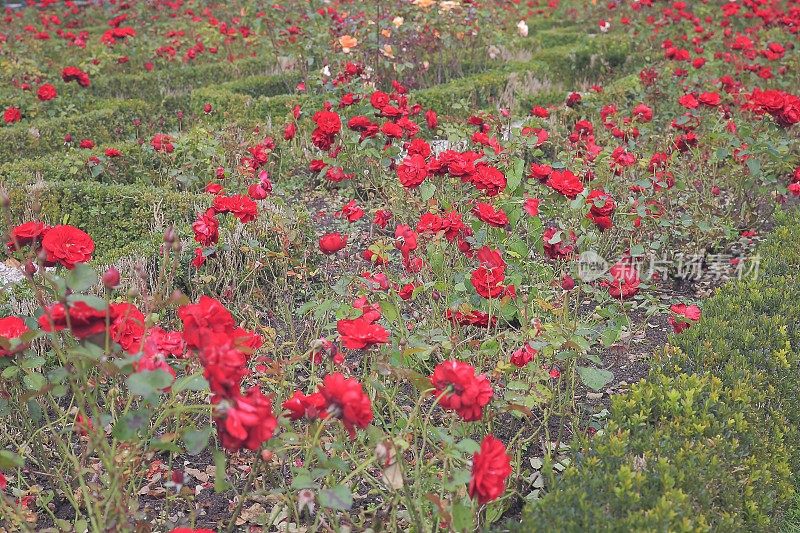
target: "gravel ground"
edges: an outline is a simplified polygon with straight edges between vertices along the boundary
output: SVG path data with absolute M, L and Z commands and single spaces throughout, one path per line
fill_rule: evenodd
M 0 261 L 0 286 L 4 286 L 7 284 L 14 284 L 19 282 L 24 278 L 22 274 L 18 268 L 10 266 Z

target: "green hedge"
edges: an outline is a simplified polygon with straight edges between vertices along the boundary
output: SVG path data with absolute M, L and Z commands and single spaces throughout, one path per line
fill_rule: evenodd
M 526 509 L 520 531 L 776 531 L 795 498 L 795 485 L 800 468 L 800 290 L 800 246 L 795 238 L 800 228 L 796 213 L 783 213 L 777 217 L 777 227 L 760 247 L 760 276 L 729 283 L 704 303 L 702 322 L 672 339 L 657 359 L 647 379 L 632 387 L 630 393 L 614 398 L 606 431 L 590 440 L 583 438 L 574 442 L 574 463 L 550 493 Z
M 107 102 L 106 107 L 72 117 L 53 119 L 44 119 L 0 129 L 0 161 L 12 161 L 22 158 L 34 158 L 63 149 L 65 134 L 71 134 L 75 145 L 85 138 L 91 139 L 97 144 L 126 140 L 135 134 L 138 129 L 132 122 L 138 118 L 144 124 L 153 117 L 154 109 L 152 105 L 140 100 L 112 101 Z
M 21 159 L 0 165 L 0 184 L 10 188 L 16 185 L 28 185 L 38 181 L 57 182 L 65 179 L 94 181 L 101 183 L 119 183 L 123 184 L 142 183 L 153 185 L 163 185 L 155 180 L 157 174 L 153 171 L 162 163 L 155 152 L 143 150 L 136 142 L 129 141 L 113 144 L 113 147 L 119 149 L 124 157 L 111 159 L 107 165 L 113 165 L 113 172 L 107 170 L 97 174 L 87 163 L 90 156 L 104 156 L 104 147 L 100 146 L 92 150 L 73 149 L 68 151 L 53 153 L 30 159 Z
M 154 102 L 172 93 L 186 94 L 196 88 L 228 82 L 233 79 L 266 74 L 273 68 L 265 58 L 253 58 L 232 62 L 217 62 L 188 66 L 180 65 L 160 65 L 151 72 L 116 75 L 104 75 L 92 80 L 92 85 L 87 89 L 71 86 L 66 90 L 77 93 L 86 92 L 101 98 L 149 98 Z
M 38 203 L 41 209 L 39 217 L 50 224 L 65 223 L 75 225 L 90 234 L 96 242 L 97 249 L 96 256 L 108 259 L 125 255 L 144 241 L 150 242 L 158 232 L 153 232 L 154 206 L 158 205 L 158 220 L 163 225 L 175 224 L 182 234 L 187 234 L 197 206 L 205 207 L 210 202 L 204 195 L 179 192 L 142 185 L 106 185 L 89 182 L 72 181 L 42 183 L 30 186 L 9 189 L 15 221 L 20 222 L 29 208 Z

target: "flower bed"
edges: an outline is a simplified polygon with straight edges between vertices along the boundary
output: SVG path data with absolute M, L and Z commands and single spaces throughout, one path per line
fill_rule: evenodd
M 4 248 L 0 277 L 0 461 L 0 513 L 16 529 L 153 529 L 417 530 L 533 529 L 776 530 L 791 513 L 800 458 L 797 448 L 797 328 L 793 198 L 800 195 L 800 98 L 796 86 L 798 12 L 791 3 L 533 2 L 423 0 L 380 2 L 280 2 L 269 9 L 243 0 L 215 5 L 136 1 L 103 6 L 51 4 L 7 13 L 0 26 L 0 217 Z

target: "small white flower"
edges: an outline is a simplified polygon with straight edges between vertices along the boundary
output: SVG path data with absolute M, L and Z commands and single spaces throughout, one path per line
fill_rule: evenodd
M 520 20 L 517 25 L 517 29 L 520 36 L 524 37 L 528 37 L 529 28 L 525 21 L 526 20 Z

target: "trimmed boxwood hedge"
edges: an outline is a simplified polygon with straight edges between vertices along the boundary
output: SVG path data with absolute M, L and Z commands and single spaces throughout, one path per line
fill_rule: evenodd
M 96 256 L 105 261 L 124 255 L 125 251 L 139 246 L 134 239 L 150 242 L 156 233 L 152 227 L 154 218 L 154 206 L 158 206 L 158 220 L 163 225 L 175 224 L 181 234 L 188 234 L 197 206 L 205 207 L 209 200 L 202 195 L 175 191 L 142 185 L 111 185 L 77 181 L 47 182 L 8 189 L 13 213 L 16 217 L 15 223 L 21 223 L 28 210 L 37 202 L 40 209 L 39 219 L 51 224 L 68 223 L 80 228 L 94 237 L 96 245 Z
M 63 147 L 65 135 L 70 134 L 73 138 L 73 142 L 77 143 L 83 138 L 92 139 L 97 145 L 128 138 L 137 132 L 137 128 L 133 123 L 134 119 L 140 119 L 143 123 L 152 118 L 154 109 L 153 105 L 140 100 L 110 100 L 103 108 L 66 118 L 44 119 L 0 129 L 0 161 L 5 162 L 14 161 L 21 158 L 33 158 L 54 152 Z
M 629 393 L 613 398 L 608 427 L 592 439 L 582 437 L 573 442 L 574 462 L 550 492 L 526 509 L 519 531 L 776 531 L 796 497 L 795 486 L 800 468 L 800 323 L 800 246 L 796 239 L 800 226 L 796 213 L 780 213 L 775 230 L 759 248 L 760 276 L 731 282 L 704 303 L 701 323 L 671 338 L 670 345 L 660 352 L 647 379 L 633 386 Z
M 510 76 L 532 73 L 543 81 L 557 79 L 567 81 L 599 77 L 610 71 L 630 64 L 637 65 L 644 59 L 633 53 L 628 41 L 607 36 L 579 35 L 575 34 L 569 44 L 545 40 L 544 46 L 558 45 L 551 48 L 546 47 L 536 52 L 530 61 L 508 63 L 428 88 L 413 91 L 413 100 L 426 107 L 453 114 L 464 114 L 476 108 L 490 108 L 506 90 Z M 286 88 L 290 80 L 282 76 L 259 76 L 218 85 L 198 88 L 191 92 L 189 105 L 193 109 L 201 109 L 205 103 L 210 103 L 216 111 L 214 116 L 219 120 L 258 120 L 283 118 L 295 103 L 308 107 L 320 104 L 325 99 L 324 95 L 291 94 Z M 554 87 L 539 94 L 522 95 L 518 100 L 526 105 L 533 103 L 554 103 L 565 96 Z M 469 107 L 462 107 L 461 102 L 466 102 Z

